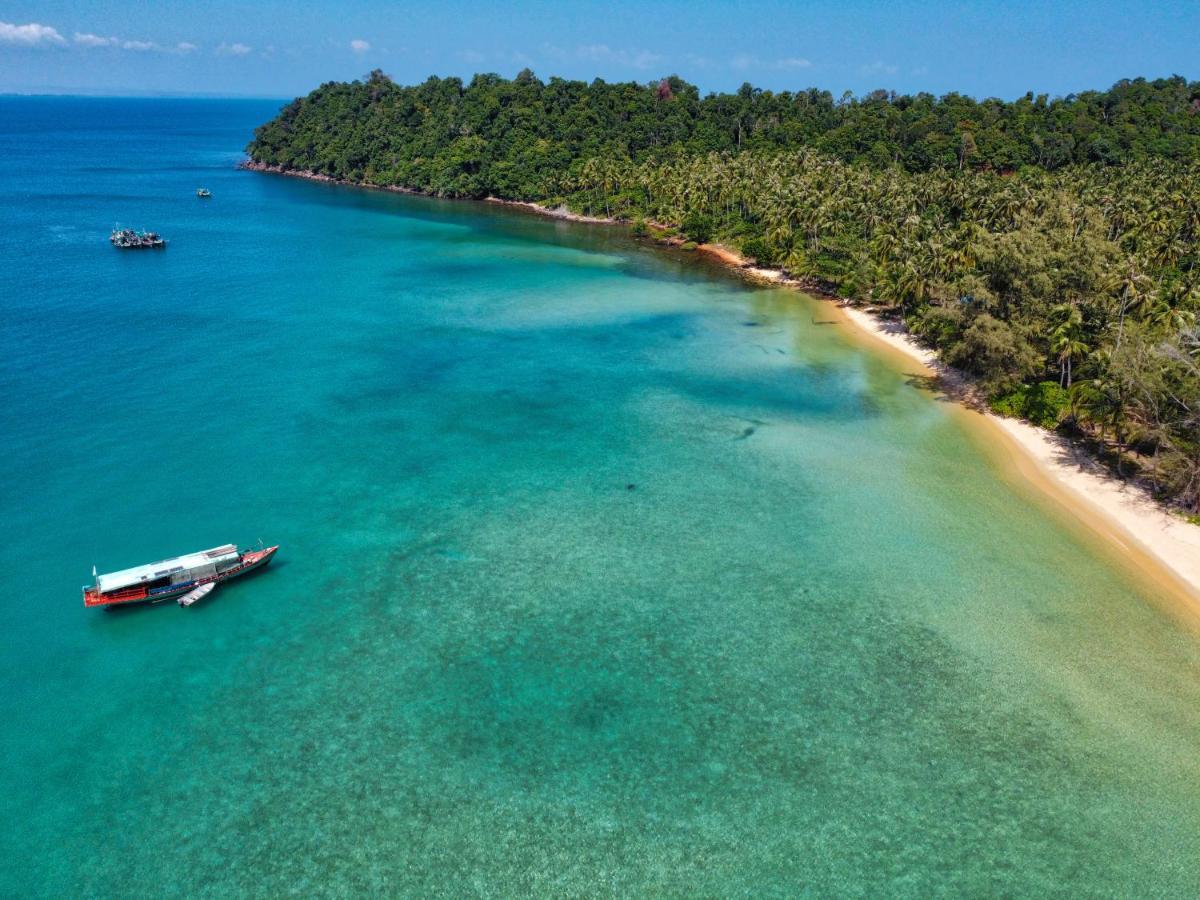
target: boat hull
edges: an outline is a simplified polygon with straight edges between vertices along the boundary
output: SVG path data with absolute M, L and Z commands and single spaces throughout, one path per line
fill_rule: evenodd
M 277 545 L 265 549 L 246 552 L 237 566 L 220 573 L 152 591 L 140 589 L 117 591 L 107 594 L 101 593 L 92 588 L 85 588 L 83 596 L 86 607 L 104 606 L 109 607 L 146 603 L 156 603 L 163 600 L 176 599 L 204 584 L 218 584 L 260 569 L 268 565 L 278 549 Z

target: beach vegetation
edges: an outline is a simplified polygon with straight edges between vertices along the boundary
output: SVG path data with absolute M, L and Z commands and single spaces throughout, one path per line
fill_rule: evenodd
M 702 213 L 693 213 L 685 218 L 680 227 L 681 231 L 687 236 L 689 240 L 698 244 L 710 242 L 715 232 L 715 224 L 712 216 Z
M 999 414 L 1011 417 L 1025 419 L 1044 428 L 1056 429 L 1068 419 L 1071 410 L 1070 393 L 1056 381 L 1043 381 L 1035 384 L 1024 383 L 1005 393 L 994 395 L 989 402 L 990 407 Z

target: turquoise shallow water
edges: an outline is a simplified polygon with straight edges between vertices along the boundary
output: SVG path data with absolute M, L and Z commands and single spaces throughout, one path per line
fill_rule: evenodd
M 749 288 L 687 257 L 640 246 L 620 232 L 549 222 L 499 209 L 362 192 L 235 171 L 248 132 L 275 104 L 225 101 L 29 100 L 0 98 L 0 320 L 0 622 L 3 626 L 0 895 L 170 896 L 292 893 L 850 895 L 1194 896 L 1200 888 L 1200 646 L 1124 576 L 1000 479 L 948 409 L 828 324 L 821 305 L 776 291 Z M 279 563 L 191 608 L 84 611 L 77 595 L 94 562 L 105 571 L 216 543 L 280 542 Z M 164 253 L 117 253 L 105 241 L 112 223 L 159 228 L 172 242 Z

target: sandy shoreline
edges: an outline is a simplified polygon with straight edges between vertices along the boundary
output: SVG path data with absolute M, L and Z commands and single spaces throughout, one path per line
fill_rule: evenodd
M 943 363 L 934 351 L 921 345 L 901 324 L 850 305 L 780 271 L 756 267 L 728 248 L 718 245 L 702 245 L 697 248 L 724 264 L 737 269 L 752 280 L 797 288 L 838 304 L 847 321 L 873 340 L 888 346 L 935 376 L 948 395 L 970 403 L 964 406 L 992 436 L 1001 437 L 1008 464 L 1027 482 L 1047 496 L 1080 525 L 1096 535 L 1152 581 L 1156 587 L 1185 601 L 1191 614 L 1200 616 L 1200 528 L 1165 510 L 1144 487 L 1115 478 L 1067 438 L 1020 420 L 1002 417 L 971 401 L 972 384 L 964 375 Z M 992 452 L 999 448 L 989 441 Z
M 1067 438 L 1020 420 L 1002 417 L 976 404 L 969 404 L 982 426 L 1002 437 L 1010 462 L 1023 478 L 1051 498 L 1079 524 L 1098 536 L 1163 590 L 1185 600 L 1190 612 L 1200 616 L 1200 528 L 1165 510 L 1144 487 L 1114 477 Z M 959 399 L 969 399 L 972 389 L 967 378 L 941 361 L 933 350 L 921 345 L 903 326 L 824 294 L 778 270 L 757 268 L 726 247 L 702 244 L 699 249 L 755 280 L 798 288 L 837 303 L 848 321 L 865 334 L 921 365 L 928 373 L 936 375 L 948 394 Z M 1035 472 L 1021 462 L 1032 463 Z
M 1200 614 L 1200 528 L 1164 510 L 1143 487 L 1116 479 L 1065 437 L 1020 420 L 1003 417 L 985 409 L 972 407 L 971 411 L 988 431 L 1003 437 L 1003 444 L 1016 470 L 1072 516 L 1150 578 L 1160 588 L 1185 600 L 1193 614 Z M 862 310 L 843 305 L 846 318 L 865 333 L 940 376 L 962 383 L 962 377 L 939 361 L 934 352 L 922 346 L 905 330 Z M 1019 456 L 1034 466 L 1034 472 L 1013 456 Z
M 621 224 L 618 219 L 588 216 L 571 212 L 565 205 L 553 208 L 544 206 L 531 201 L 524 201 L 508 200 L 492 196 L 484 197 L 484 202 L 500 205 L 520 208 L 549 217 L 574 222 L 597 224 Z
M 1065 438 L 1019 420 L 1005 418 L 971 404 L 978 421 L 1006 447 L 1008 464 L 1023 480 L 1049 498 L 1077 524 L 1091 532 L 1162 591 L 1184 601 L 1192 614 L 1200 617 L 1200 528 L 1162 509 L 1143 487 L 1114 478 Z M 727 247 L 716 244 L 700 244 L 696 249 L 754 281 L 795 288 L 836 303 L 849 323 L 853 324 L 863 335 L 892 349 L 936 376 L 950 395 L 960 398 L 971 393 L 969 381 L 939 360 L 935 352 L 920 345 L 902 326 L 841 302 L 808 282 L 791 278 L 782 271 L 755 266 Z M 598 224 L 620 224 L 618 220 L 574 214 L 564 206 L 551 208 L 532 202 L 487 197 L 486 201 L 562 220 Z M 358 184 L 315 173 L 289 170 L 248 161 L 242 167 L 257 171 L 410 194 L 422 193 L 399 187 Z

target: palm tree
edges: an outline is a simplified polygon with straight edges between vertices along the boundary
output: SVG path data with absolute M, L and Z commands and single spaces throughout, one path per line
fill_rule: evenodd
M 1123 336 L 1125 319 L 1128 314 L 1142 312 L 1154 297 L 1152 280 L 1143 273 L 1136 259 L 1130 255 L 1114 280 L 1114 286 L 1118 292 L 1119 300 L 1119 312 L 1118 331 L 1115 344 L 1116 348 L 1120 348 Z
M 1088 345 L 1081 340 L 1082 315 L 1077 307 L 1069 304 L 1062 304 L 1054 309 L 1060 321 L 1051 333 L 1050 348 L 1060 365 L 1060 386 L 1070 389 L 1072 385 L 1072 370 L 1073 360 L 1089 353 Z

